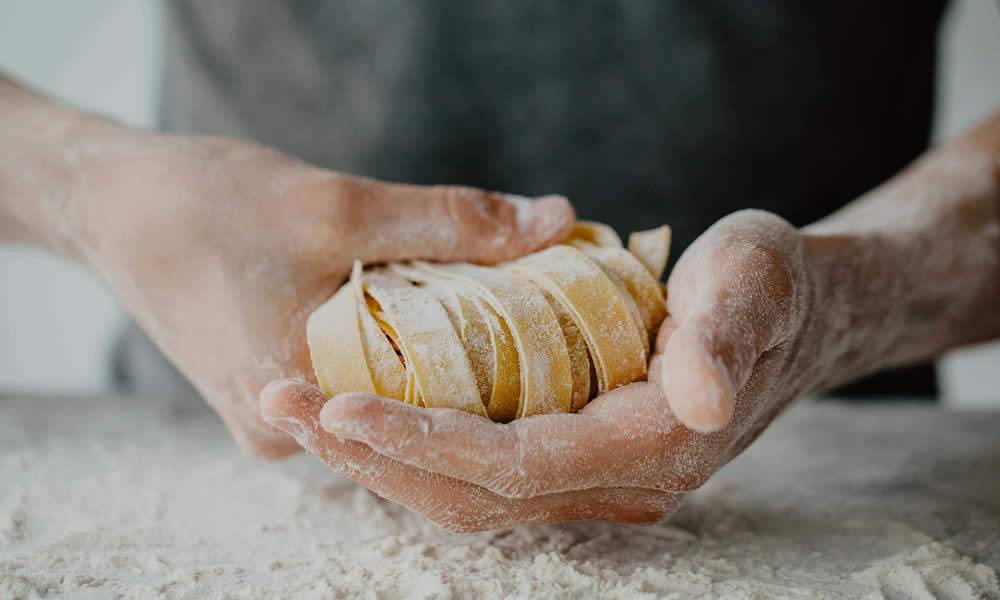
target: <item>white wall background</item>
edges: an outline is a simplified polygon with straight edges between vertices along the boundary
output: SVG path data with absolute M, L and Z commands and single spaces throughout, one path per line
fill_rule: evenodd
M 149 125 L 153 122 L 157 56 L 160 46 L 157 26 L 159 7 L 154 0 L 92 0 L 85 2 L 62 2 L 58 0 L 0 0 L 0 69 L 47 92 L 76 105 L 113 116 L 134 125 Z M 110 294 L 87 272 L 54 258 L 22 249 L 0 247 L 0 389 L 93 392 L 108 384 L 108 350 L 115 331 L 124 323 L 124 316 Z
M 153 122 L 158 64 L 160 7 L 156 0 L 90 0 L 84 3 L 54 0 L 0 0 L 0 69 L 73 104 L 113 116 L 130 124 L 148 126 Z M 55 259 L 22 249 L 0 247 L 0 389 L 89 392 L 101 390 L 107 385 L 107 352 L 113 336 L 125 319 L 112 297 L 88 273 Z M 953 4 L 942 41 L 940 107 L 936 122 L 937 139 L 946 138 L 1000 106 L 1000 13 L 992 0 L 956 0 Z M 1000 404 L 1000 344 L 955 353 L 941 362 L 946 396 L 953 402 L 970 405 Z

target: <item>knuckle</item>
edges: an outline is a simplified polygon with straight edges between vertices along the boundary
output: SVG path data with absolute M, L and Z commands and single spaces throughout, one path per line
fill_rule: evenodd
M 770 245 L 759 245 L 750 256 L 750 267 L 756 270 L 759 275 L 760 280 L 767 288 L 773 298 L 783 299 L 790 299 L 793 295 L 796 279 L 793 268 L 791 256 L 784 250 Z
M 320 230 L 307 237 L 326 241 L 344 239 L 354 234 L 363 223 L 363 210 L 370 192 L 365 183 L 346 177 L 323 171 L 310 171 L 297 172 L 289 176 L 291 182 L 286 185 L 283 191 L 281 200 L 284 205 L 294 209 L 298 214 L 309 215 L 308 222 Z
M 511 240 L 515 233 L 516 212 L 514 207 L 497 194 L 474 188 L 462 186 L 439 186 L 439 196 L 452 220 L 463 242 L 484 244 L 494 249 L 501 249 Z
M 720 226 L 731 227 L 742 229 L 752 228 L 757 231 L 771 235 L 783 235 L 796 231 L 793 225 L 779 216 L 771 212 L 758 209 L 742 209 L 728 215 L 718 222 Z
M 487 207 L 490 195 L 482 190 L 466 186 L 454 185 L 444 185 L 435 187 L 442 201 L 447 204 L 457 216 L 476 214 L 483 212 Z
M 757 269 L 761 291 L 757 303 L 765 313 L 771 316 L 773 328 L 769 333 L 769 348 L 788 338 L 792 329 L 802 319 L 801 308 L 805 292 L 802 283 L 805 278 L 804 271 L 799 252 L 794 249 L 773 247 L 768 245 L 759 247 L 756 253 L 754 263 L 751 267 Z
M 326 210 L 329 218 L 324 220 L 337 236 L 346 236 L 355 230 L 361 219 L 361 211 L 368 194 L 364 187 L 357 182 L 339 176 L 325 177 L 323 193 L 326 200 Z
M 795 324 L 800 320 L 805 298 L 806 276 L 803 237 L 792 225 L 773 214 L 755 210 L 736 212 L 719 222 L 717 231 L 708 250 L 710 262 L 725 272 L 724 285 L 714 286 L 711 301 L 721 306 L 733 308 L 738 313 L 750 318 L 748 325 L 772 347 L 787 338 Z

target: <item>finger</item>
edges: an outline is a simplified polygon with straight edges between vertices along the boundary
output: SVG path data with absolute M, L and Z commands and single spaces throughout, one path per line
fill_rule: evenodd
M 360 254 L 354 258 L 369 262 L 415 259 L 493 263 L 514 258 L 558 242 L 565 238 L 575 219 L 572 207 L 564 197 L 546 196 L 535 200 L 460 186 L 421 186 L 385 183 L 366 179 L 337 176 L 329 191 L 334 200 L 330 218 L 343 226 L 339 231 Z
M 319 425 L 319 410 L 326 397 L 314 386 L 285 380 L 268 386 L 261 395 L 262 412 L 268 420 L 295 437 L 307 451 L 317 456 L 337 472 L 353 479 L 381 496 L 398 503 L 449 529 L 460 531 L 480 531 L 522 524 L 538 524 L 568 520 L 607 520 L 621 522 L 640 523 L 656 521 L 673 511 L 682 499 L 682 495 L 643 489 L 595 489 L 522 500 L 507 499 L 480 487 L 402 464 L 374 451 L 362 442 L 338 439 Z
M 759 356 L 788 339 L 800 314 L 801 299 L 796 284 L 802 275 L 795 270 L 798 263 L 798 236 L 788 224 L 773 216 L 751 211 L 732 215 L 711 228 L 685 253 L 671 277 L 668 298 L 670 312 L 676 323 L 673 329 L 661 334 L 658 341 L 663 350 L 661 379 L 672 410 L 685 425 L 701 432 L 718 431 L 732 419 L 737 393 L 748 380 Z
M 724 316 L 715 310 L 691 319 L 672 333 L 665 345 L 661 364 L 660 379 L 671 409 L 682 423 L 698 432 L 713 432 L 723 427 L 732 419 L 738 382 L 744 381 L 758 354 L 759 346 L 752 337 L 747 338 L 745 328 L 737 315 Z
M 538 415 L 502 425 L 458 410 L 424 409 L 368 394 L 342 394 L 330 400 L 320 413 L 323 427 L 334 434 L 364 442 L 381 453 L 412 466 L 471 483 L 508 498 L 529 498 L 547 494 L 600 487 L 642 487 L 671 490 L 671 470 L 651 468 L 665 447 L 670 447 L 668 437 L 680 433 L 669 416 L 659 388 L 642 382 L 614 390 L 581 414 Z

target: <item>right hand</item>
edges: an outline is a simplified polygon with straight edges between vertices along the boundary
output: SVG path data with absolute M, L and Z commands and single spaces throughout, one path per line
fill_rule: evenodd
M 470 188 L 449 186 L 426 187 L 385 183 L 328 172 L 262 146 L 227 139 L 170 137 L 112 128 L 112 135 L 100 142 L 90 135 L 86 147 L 67 150 L 74 156 L 75 194 L 61 218 L 74 225 L 76 249 L 86 262 L 103 275 L 138 322 L 211 404 L 243 447 L 258 455 L 276 457 L 302 450 L 290 437 L 262 422 L 257 395 L 270 380 L 290 377 L 314 382 L 305 336 L 306 319 L 313 309 L 329 298 L 344 281 L 355 258 L 367 263 L 413 259 L 491 263 L 514 258 L 564 239 L 575 217 L 566 199 L 552 196 L 532 203 Z

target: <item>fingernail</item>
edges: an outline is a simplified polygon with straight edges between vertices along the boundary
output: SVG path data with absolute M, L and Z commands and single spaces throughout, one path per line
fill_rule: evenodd
M 693 396 L 694 400 L 688 403 L 685 411 L 684 420 L 689 427 L 702 433 L 709 433 L 717 431 L 729 423 L 732 417 L 734 409 L 734 397 L 724 381 L 704 380 L 700 392 Z
M 695 403 L 690 406 L 687 413 L 687 419 L 693 429 L 703 433 L 709 433 L 719 430 L 728 423 L 732 415 L 732 402 L 727 399 L 719 398 L 709 398 L 705 401 Z
M 259 393 L 258 398 L 260 409 L 263 415 L 273 414 L 271 402 L 281 397 L 281 392 L 287 388 L 302 385 L 304 382 L 288 378 L 269 381 Z
M 518 230 L 530 237 L 540 239 L 547 239 L 557 233 L 562 233 L 574 219 L 574 213 L 571 205 L 565 197 L 556 195 L 548 195 L 532 200 L 518 195 L 506 195 L 506 199 L 516 207 L 516 221 Z
M 259 408 L 262 416 L 282 416 L 289 412 L 298 412 L 304 410 L 313 410 L 326 400 L 321 391 L 301 381 L 293 379 L 280 379 L 268 383 L 261 391 L 259 395 Z M 295 409 L 289 408 L 295 405 Z
M 269 424 L 279 429 L 292 436 L 300 446 L 307 447 L 312 440 L 312 433 L 303 421 L 295 417 L 287 416 L 279 416 L 263 415 L 263 419 Z
M 306 382 L 302 380 L 290 378 L 283 378 L 270 381 L 261 391 L 261 394 L 277 392 L 278 391 L 289 386 L 305 384 Z
M 352 394 L 348 393 L 339 395 L 327 402 L 320 411 L 320 424 L 326 432 L 360 441 L 365 441 L 370 437 L 371 428 L 366 421 L 353 414 L 368 403 L 368 398 L 362 394 Z
M 700 433 L 711 433 L 719 430 L 726 426 L 732 418 L 735 406 L 733 388 L 728 372 L 715 363 L 712 357 L 700 357 L 698 361 L 683 361 L 684 369 L 678 372 L 678 364 L 671 362 L 685 357 L 676 354 L 663 358 L 661 370 L 661 384 L 675 414 L 685 426 Z

